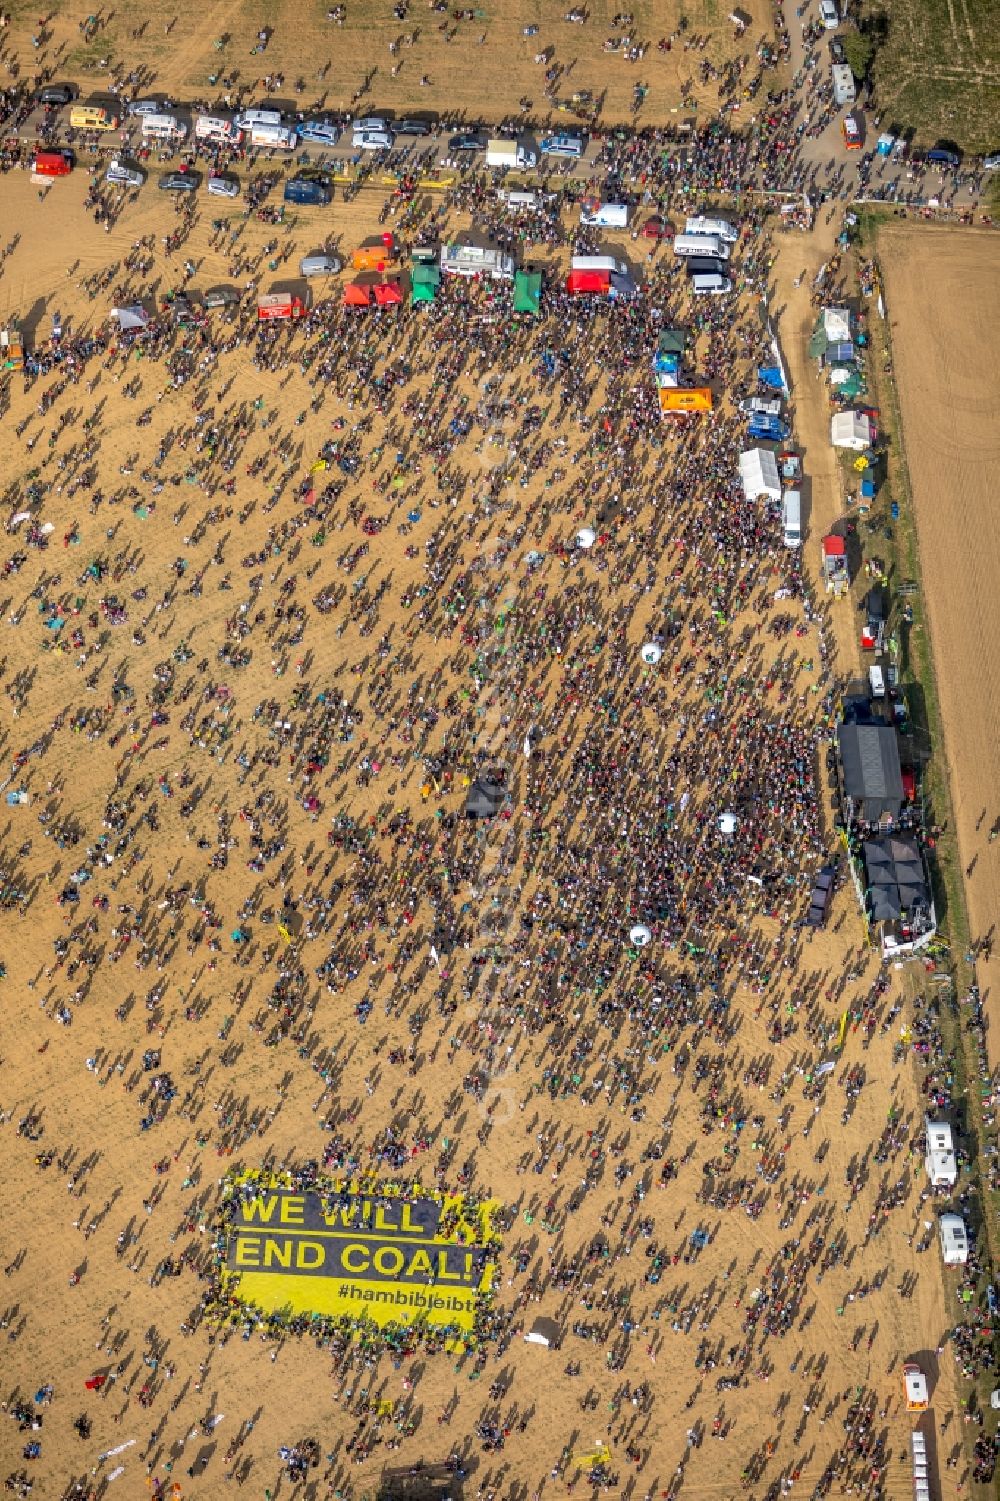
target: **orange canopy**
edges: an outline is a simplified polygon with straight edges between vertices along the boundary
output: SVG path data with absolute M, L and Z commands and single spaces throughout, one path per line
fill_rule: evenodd
M 344 286 L 343 301 L 344 306 L 366 307 L 371 305 L 371 294 L 372 290 L 370 286 L 359 282 L 349 282 Z
M 664 414 L 691 413 L 701 413 L 711 411 L 713 407 L 712 391 L 708 388 L 659 387 L 658 392 L 661 410 Z

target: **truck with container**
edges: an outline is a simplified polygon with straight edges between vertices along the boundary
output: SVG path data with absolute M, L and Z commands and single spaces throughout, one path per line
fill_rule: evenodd
M 854 76 L 851 68 L 846 64 L 835 64 L 831 66 L 834 100 L 838 108 L 850 106 L 856 101 L 856 88 Z
M 497 138 L 492 138 L 487 141 L 486 159 L 488 167 L 512 171 L 523 171 L 536 167 L 538 159 L 534 151 L 522 145 L 519 141 Z

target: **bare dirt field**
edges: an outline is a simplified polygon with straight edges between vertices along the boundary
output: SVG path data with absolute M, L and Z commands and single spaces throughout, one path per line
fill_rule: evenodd
M 113 70 L 139 70 L 145 87 L 178 91 L 183 98 L 214 98 L 217 90 L 260 94 L 266 76 L 283 80 L 273 91 L 333 109 L 356 110 L 358 102 L 399 111 L 429 109 L 454 117 L 498 119 L 517 114 L 524 97 L 535 119 L 550 113 L 544 95 L 546 69 L 557 70 L 550 89 L 557 100 L 587 89 L 601 102 L 601 119 L 608 123 L 633 119 L 633 87 L 640 82 L 648 88 L 641 116 L 659 122 L 692 113 L 698 105 L 719 106 L 719 70 L 741 58 L 745 83 L 757 71 L 756 43 L 774 35 L 771 7 L 762 0 L 749 0 L 740 8 L 753 22 L 739 39 L 724 7 L 711 0 L 620 6 L 608 0 L 587 8 L 583 26 L 563 20 L 571 4 L 530 2 L 464 8 L 430 6 L 423 1 L 395 7 L 392 0 L 348 0 L 342 25 L 327 19 L 326 0 L 277 6 L 261 0 L 200 6 L 187 0 L 153 12 L 127 7 L 55 7 L 41 33 L 35 11 L 18 10 L 4 39 L 6 56 L 16 55 L 28 70 L 45 66 L 91 90 L 106 86 Z M 627 38 L 645 54 L 634 62 L 604 50 L 607 40 Z M 253 53 L 260 30 L 268 31 L 267 47 Z M 632 24 L 612 26 L 614 16 L 631 14 Z M 31 35 L 45 39 L 37 51 L 31 47 Z
M 763 353 L 757 283 L 711 314 L 653 259 L 646 302 L 587 310 L 555 301 L 539 324 L 513 323 L 503 289 L 450 284 L 433 310 L 354 315 L 320 296 L 310 327 L 259 338 L 253 307 L 139 348 L 80 349 L 78 365 L 4 376 L 3 752 L 19 802 L 4 809 L 2 1059 L 3 1477 L 25 1472 L 35 1496 L 145 1494 L 146 1479 L 190 1497 L 289 1494 L 280 1447 L 316 1442 L 307 1496 L 373 1496 L 383 1468 L 460 1455 L 468 1494 L 513 1501 L 606 1489 L 626 1497 L 912 1494 L 900 1363 L 915 1357 L 930 1379 L 936 1495 L 968 1495 L 954 1340 L 957 1275 L 943 1276 L 920 1164 L 925 1078 L 899 1027 L 920 1025 L 934 1071 L 935 1033 L 911 978 L 894 972 L 883 994 L 849 892 L 839 892 L 828 930 L 808 938 L 800 927 L 814 871 L 830 849 L 813 753 L 831 711 L 795 567 L 772 516 L 730 490 L 742 430 L 731 405 Z M 327 1159 L 330 1171 L 380 1173 L 495 1196 L 506 1208 L 496 1299 L 479 1348 L 431 1356 L 200 1318 L 214 1282 L 213 1228 L 224 1171 Z M 2 316 L 24 315 L 40 351 L 58 309 L 67 349 L 107 326 L 107 309 L 142 295 L 151 307 L 183 279 L 268 286 L 317 243 L 316 217 L 275 225 L 197 207 L 190 221 L 149 187 L 102 228 L 84 208 L 84 172 L 40 196 L 23 171 L 3 178 Z M 720 407 L 711 421 L 665 429 L 652 412 L 653 307 L 692 329 L 690 369 L 712 369 Z M 501 817 L 479 824 L 460 818 L 468 779 L 499 761 L 513 797 Z M 377 230 L 379 198 L 369 193 L 322 222 L 347 247 Z M 560 1350 L 522 1341 L 537 1314 L 557 1321 Z M 666 646 L 659 670 L 645 670 L 638 652 L 652 634 Z M 573 544 L 588 519 L 601 534 L 593 551 Z M 732 806 L 739 828 L 727 844 L 717 819 Z M 652 924 L 648 948 L 631 934 L 637 915 Z
M 925 599 L 937 677 L 961 858 L 965 868 L 972 939 L 994 939 L 1000 904 L 1000 844 L 990 837 L 1000 826 L 999 764 L 996 730 L 1000 708 L 1000 618 L 994 612 L 1000 586 L 1000 534 L 996 522 L 996 481 L 1000 452 L 996 413 L 1000 395 L 1000 312 L 995 295 L 996 247 L 991 237 L 976 231 L 893 225 L 879 230 L 880 261 L 885 279 L 906 458 L 915 507 Z M 992 1022 L 991 1053 L 995 1059 L 1000 1045 L 1000 1013 L 997 1008 L 998 959 L 980 959 L 978 969 Z

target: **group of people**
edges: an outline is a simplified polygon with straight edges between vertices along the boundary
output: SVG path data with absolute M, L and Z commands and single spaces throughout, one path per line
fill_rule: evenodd
M 131 1459 L 114 1426 L 151 1416 L 141 1455 L 155 1489 L 276 1472 L 349 1498 L 386 1454 L 441 1452 L 444 1489 L 472 1474 L 484 1501 L 574 1480 L 672 1500 L 719 1468 L 738 1494 L 890 1494 L 906 1447 L 897 1339 L 927 1337 L 914 1302 L 933 1219 L 919 1168 L 924 1111 L 951 1109 L 954 1069 L 936 997 L 879 975 L 871 953 L 842 938 L 853 896 L 840 897 L 834 935 L 814 939 L 803 923 L 813 877 L 834 846 L 822 769 L 843 675 L 802 555 L 785 547 L 774 505 L 743 494 L 736 469 L 746 430 L 734 400 L 753 393 L 772 338 L 759 313 L 777 244 L 763 207 L 743 207 L 733 259 L 743 296 L 694 301 L 666 246 L 650 250 L 637 298 L 587 302 L 559 290 L 569 242 L 583 249 L 569 191 L 533 209 L 505 207 L 472 177 L 438 202 L 405 193 L 386 200 L 403 255 L 473 221 L 547 273 L 541 316 L 514 315 L 508 287 L 448 279 L 429 308 L 371 313 L 322 297 L 295 324 L 259 324 L 255 299 L 298 247 L 294 227 L 260 228 L 280 176 L 271 166 L 251 180 L 247 218 L 206 227 L 189 204 L 165 237 L 144 236 L 81 285 L 89 299 L 8 384 L 3 692 L 11 713 L 2 907 L 22 919 L 23 952 L 5 955 L 24 1012 L 17 1041 L 42 1054 L 52 1093 L 80 1095 L 67 1119 L 34 1069 L 32 1099 L 4 1068 L 22 1125 L 7 1152 L 14 1169 L 88 1201 L 72 1223 L 89 1250 L 65 1267 L 72 1327 L 87 1325 L 76 1288 L 107 1301 L 85 1385 L 98 1409 L 74 1417 L 80 1463 L 57 1473 L 66 1497 L 96 1495 Z M 338 1182 L 499 1202 L 474 1329 L 265 1309 L 242 1297 L 230 1253 L 241 1171 L 263 1168 L 290 1185 L 335 1194 Z M 693 135 L 683 162 L 655 130 L 606 142 L 598 169 L 665 214 L 748 185 L 748 173 L 798 184 L 794 142 L 808 106 L 790 94 L 752 137 L 713 126 Z M 294 1335 L 307 1338 L 325 1396 L 291 1425 L 283 1388 L 241 1420 L 209 1392 L 231 1341 L 263 1342 L 276 1364 Z M 47 1436 L 72 1404 L 73 1363 L 6 1398 L 25 1447 L 7 1488 L 25 1495 L 48 1464 Z M 990 1335 L 974 1259 L 943 1315 L 924 1281 L 936 1342 L 970 1381 L 990 1366 Z M 683 376 L 716 388 L 712 417 L 661 418 L 652 368 L 662 332 L 686 328 Z M 1 1321 L 14 1348 L 43 1316 L 26 1294 L 41 1247 L 28 1226 L 5 1267 L 13 1300 Z M 191 289 L 204 253 L 241 284 L 239 304 L 182 320 L 162 289 Z M 538 1314 L 552 1321 L 558 1416 L 518 1353 Z M 967 1470 L 956 1413 L 948 1442 L 963 1484 L 991 1475 L 995 1446 L 973 1394 L 963 1415 L 984 1429 Z M 135 1135 L 112 1188 L 99 1122 L 120 1090 Z M 608 1441 L 582 1457 L 573 1448 L 581 1414 L 604 1409 Z M 162 288 L 146 326 L 108 328 L 106 308 L 148 304 L 152 279 Z M 468 817 L 470 793 L 487 785 L 490 816 Z M 157 1312 L 139 1328 L 122 1290 Z M 955 1202 L 974 1220 L 971 1179 Z

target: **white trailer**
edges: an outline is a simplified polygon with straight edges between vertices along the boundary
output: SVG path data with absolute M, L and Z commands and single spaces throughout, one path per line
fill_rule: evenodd
M 523 146 L 518 141 L 499 138 L 491 138 L 487 142 L 486 160 L 489 167 L 513 171 L 527 170 L 537 165 L 537 154 Z
M 839 107 L 848 107 L 856 101 L 856 88 L 853 72 L 847 64 L 833 64 L 831 70 L 835 103 Z

